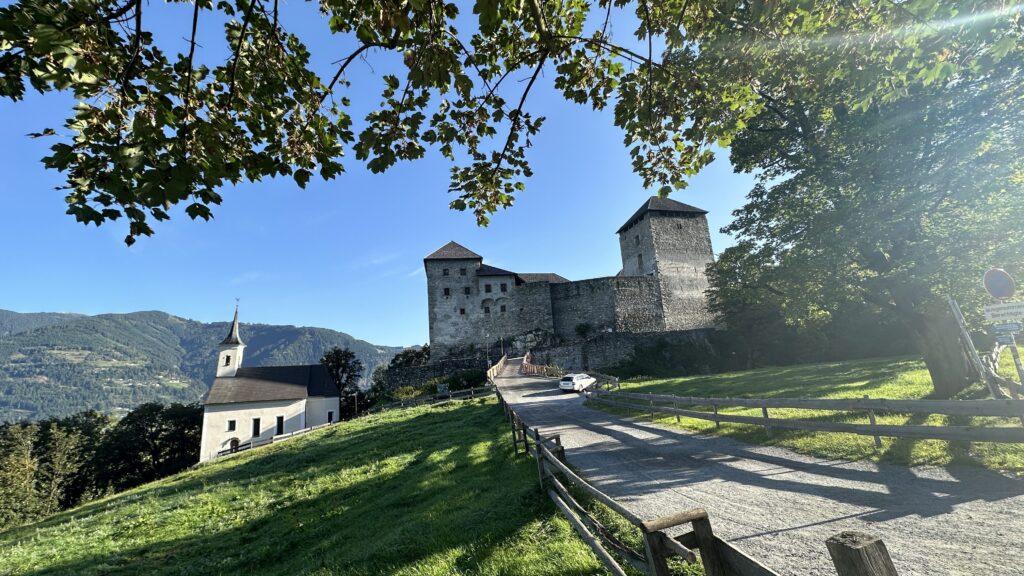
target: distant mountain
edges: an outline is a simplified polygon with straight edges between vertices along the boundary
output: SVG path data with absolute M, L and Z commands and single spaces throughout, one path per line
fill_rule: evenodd
M 215 372 L 217 345 L 228 332 L 229 323 L 201 323 L 157 311 L 89 316 L 69 314 L 23 314 L 0 310 L 0 422 L 65 415 L 91 408 L 116 414 L 148 401 L 196 402 L 206 392 Z M 242 323 L 241 336 L 247 345 L 243 365 L 260 366 L 315 363 L 330 346 L 342 346 L 353 350 L 366 367 L 367 377 L 378 364 L 387 363 L 401 348 L 375 345 L 329 329 Z
M 57 313 L 19 313 L 0 309 L 0 337 L 8 336 L 42 327 L 54 325 L 63 323 L 81 318 L 81 314 Z

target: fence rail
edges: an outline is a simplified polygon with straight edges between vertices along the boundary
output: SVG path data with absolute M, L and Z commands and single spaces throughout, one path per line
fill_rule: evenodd
M 532 364 L 532 352 L 527 352 L 523 359 L 520 369 L 520 373 L 524 375 L 531 375 L 558 378 L 564 375 L 565 371 L 558 366 L 548 365 L 540 365 Z
M 493 385 L 494 378 L 501 374 L 504 368 L 507 361 L 507 355 L 503 355 L 496 364 L 490 367 L 487 371 L 486 376 L 489 384 Z
M 775 428 L 847 433 L 876 437 L 890 437 L 1008 443 L 1024 443 L 1024 428 L 1014 426 L 1010 427 L 891 425 L 875 424 L 875 413 L 881 412 L 1022 418 L 1024 422 L 1024 401 L 1007 399 L 993 400 L 925 400 L 855 399 L 735 398 L 689 397 L 659 394 L 646 394 L 596 389 L 587 393 L 590 400 L 606 405 L 648 413 L 672 415 L 713 421 L 719 426 L 722 422 L 748 424 L 762 426 L 770 430 Z M 769 408 L 811 409 L 867 413 L 870 424 L 859 424 L 770 417 Z M 720 413 L 722 407 L 761 408 L 762 417 Z M 710 406 L 712 411 L 685 409 L 678 406 Z

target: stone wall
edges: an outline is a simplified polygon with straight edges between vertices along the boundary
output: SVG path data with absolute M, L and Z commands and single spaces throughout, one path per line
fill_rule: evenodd
M 661 345 L 685 347 L 700 351 L 710 350 L 709 338 L 711 330 L 688 330 L 682 331 L 643 333 L 604 333 L 591 338 L 586 341 L 561 346 L 543 347 L 532 350 L 533 363 L 556 365 L 569 371 L 606 369 L 623 363 L 631 359 L 638 347 L 647 347 Z M 693 366 L 694 371 L 701 367 Z
M 552 285 L 551 294 L 555 333 L 557 337 L 567 340 L 581 339 L 576 326 L 587 325 L 588 335 L 619 332 L 653 332 L 662 330 L 664 326 L 658 280 L 651 276 L 635 277 L 609 277 Z
M 647 219 L 655 242 L 655 263 L 665 317 L 665 330 L 686 330 L 713 326 L 713 317 L 708 308 L 705 292 L 708 288 L 706 273 L 707 266 L 714 261 L 707 221 L 704 215 L 690 214 L 678 214 L 671 216 L 651 217 Z
M 484 355 L 471 357 L 455 358 L 445 358 L 435 363 L 419 366 L 389 368 L 387 372 L 387 389 L 391 390 L 404 386 L 419 386 L 434 378 L 445 376 L 461 371 L 472 370 L 486 370 L 490 367 Z

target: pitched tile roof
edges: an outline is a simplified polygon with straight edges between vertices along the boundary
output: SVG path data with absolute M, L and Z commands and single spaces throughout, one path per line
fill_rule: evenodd
M 463 259 L 482 260 L 481 256 L 454 242 L 450 241 L 441 248 L 424 258 L 424 260 L 438 260 Z
M 515 276 L 514 272 L 509 271 L 485 264 L 482 264 L 476 271 L 476 276 Z
M 654 211 L 676 213 L 708 214 L 705 210 L 680 202 L 666 198 L 662 198 L 657 196 L 652 196 L 636 211 L 616 233 L 621 233 L 630 227 L 644 215 L 647 211 Z
M 312 365 L 239 368 L 235 376 L 216 378 L 203 404 L 219 404 L 284 400 L 297 400 L 312 397 L 335 397 L 339 395 L 338 388 L 323 365 Z
M 555 273 L 521 273 L 517 275 L 526 283 L 541 282 L 548 282 L 552 284 L 567 283 L 570 281 L 569 280 Z

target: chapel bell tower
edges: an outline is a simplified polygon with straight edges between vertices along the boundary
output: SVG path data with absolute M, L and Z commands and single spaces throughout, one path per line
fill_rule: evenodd
M 225 339 L 219 345 L 219 351 L 216 377 L 234 377 L 242 362 L 245 345 L 241 340 L 239 334 L 238 307 L 236 304 L 236 309 L 229 333 Z

